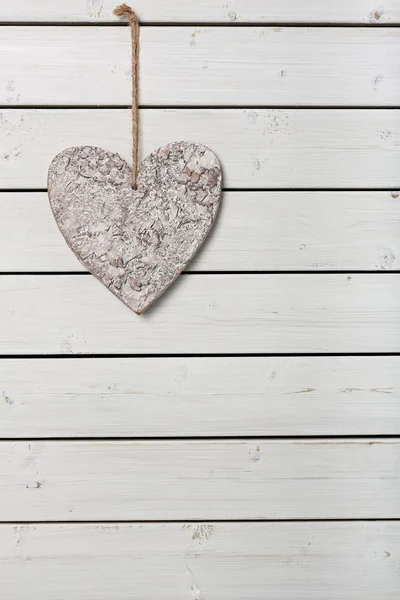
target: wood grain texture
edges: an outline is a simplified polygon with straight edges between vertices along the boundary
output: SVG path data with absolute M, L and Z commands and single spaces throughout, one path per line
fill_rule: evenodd
M 367 435 L 400 434 L 400 357 L 312 357 L 150 358 L 45 359 L 0 359 L 0 438 L 53 437 L 92 437 L 259 436 Z
M 198 357 L 202 354 L 400 352 L 400 277 L 393 274 L 298 275 L 186 275 L 140 320 L 89 276 L 0 276 L 0 506 L 0 577 L 2 594 L 9 600 L 150 600 L 393 600 L 399 597 L 400 437 L 385 439 L 373 435 L 399 435 L 399 356 Z M 142 27 L 141 104 L 159 110 L 141 110 L 141 158 L 168 142 L 183 139 L 209 144 L 222 158 L 226 187 L 251 190 L 227 194 L 218 229 L 192 268 L 196 270 L 398 270 L 399 242 L 398 200 L 400 152 L 400 111 L 389 107 L 400 106 L 399 31 L 378 26 L 400 24 L 398 0 L 376 5 L 367 0 L 267 0 L 138 1 L 134 7 L 146 22 L 182 23 L 182 27 Z M 46 173 L 52 157 L 67 146 L 95 144 L 130 159 L 130 109 L 76 110 L 72 106 L 127 106 L 130 102 L 128 27 L 0 27 L 0 103 L 10 108 L 0 109 L 0 186 L 4 189 L 46 188 Z M 22 195 L 7 194 L 0 212 L 0 270 L 77 270 L 43 212 Z M 116 23 L 109 0 L 71 0 L 67 3 L 18 0 L 0 8 L 0 22 Z M 149 354 L 149 358 L 27 358 L 28 355 L 116 353 Z M 369 28 L 278 27 L 286 23 L 367 24 Z M 262 189 L 335 189 L 341 192 L 256 192 Z M 264 439 L 268 436 L 324 436 L 365 436 L 358 438 Z M 151 355 L 188 353 L 198 356 L 158 358 Z M 396 521 L 352 522 L 348 519 L 396 519 Z M 20 106 L 47 106 L 49 110 L 22 110 Z M 238 108 L 250 106 L 274 106 L 282 110 Z M 234 27 L 205 27 L 200 21 Z M 76 440 L 93 436 L 122 439 Z M 370 188 L 392 191 L 350 192 Z M 251 23 L 279 25 L 255 27 Z
M 398 191 L 386 192 L 253 192 L 225 192 L 216 222 L 204 245 L 186 270 L 191 271 L 257 271 L 310 270 L 314 271 L 383 270 L 400 270 L 400 200 Z M 84 271 L 84 268 L 64 243 L 49 209 L 47 193 L 41 192 L 1 192 L 0 197 L 0 272 L 39 272 Z
M 212 148 L 221 161 L 225 187 L 272 188 L 369 188 L 400 187 L 399 163 L 400 159 L 400 110 L 392 109 L 368 110 L 314 109 L 235 109 L 149 109 L 140 111 L 140 155 L 142 159 L 159 146 L 178 140 L 194 140 Z M 50 161 L 57 153 L 70 146 L 83 145 L 98 146 L 120 154 L 124 159 L 129 161 L 131 141 L 130 128 L 130 110 L 116 109 L 95 110 L 63 109 L 5 109 L 0 111 L 0 159 L 2 188 L 45 188 Z
M 0 280 L 0 313 L 3 317 L 0 341 L 0 354 L 136 353 L 141 354 L 265 353 L 400 352 L 400 276 L 388 274 L 364 275 L 294 275 L 227 275 L 181 276 L 157 304 L 139 318 L 113 296 L 95 278 L 76 275 L 3 276 Z
M 336 23 L 391 24 L 400 23 L 400 10 L 397 0 L 385 0 L 384 5 L 366 0 L 337 0 L 334 4 L 325 0 L 308 0 L 301 2 L 297 0 L 218 0 L 203 0 L 197 3 L 184 0 L 136 0 L 135 9 L 142 22 L 185 22 L 190 21 L 234 23 L 249 22 L 265 22 Z M 28 21 L 35 22 L 114 22 L 118 20 L 112 13 L 115 6 L 115 0 L 70 0 L 66 3 L 56 3 L 52 0 L 38 0 L 33 7 L 24 0 L 16 0 L 11 3 L 4 3 L 1 7 L 0 17 L 3 22 L 24 22 Z
M 137 314 L 141 314 L 162 295 L 183 270 L 204 241 L 214 222 L 218 210 L 222 185 L 221 168 L 217 157 L 208 147 L 192 142 L 179 142 L 160 147 L 146 157 L 135 175 L 136 187 L 132 189 L 132 170 L 121 157 L 101 148 L 82 146 L 66 149 L 54 158 L 49 168 L 48 183 L 50 203 L 55 220 L 68 245 L 83 265 L 116 296 Z
M 0 509 L 3 521 L 78 520 L 269 519 L 400 518 L 400 439 L 376 440 L 369 439 L 278 441 L 253 440 L 161 441 L 104 441 L 0 442 Z
M 62 594 L 63 600 L 153 600 L 157 598 L 161 600 L 263 600 L 267 597 L 277 600 L 321 600 L 322 595 L 325 600 L 391 600 L 399 596 L 398 563 L 400 529 L 398 522 L 274 523 L 210 523 L 122 524 L 0 525 L 0 540 L 3 559 L 0 563 L 0 579 L 12 600 L 25 600 L 28 588 L 30 600 L 53 600 Z
M 146 105 L 201 105 L 205 106 L 300 105 L 395 106 L 400 101 L 400 31 L 396 29 L 253 27 L 238 28 L 194 27 L 144 27 L 140 35 L 140 103 Z M 0 75 L 0 105 L 129 105 L 131 101 L 131 58 L 128 28 L 102 27 L 30 27 L 0 27 L 0 56 L 3 60 Z

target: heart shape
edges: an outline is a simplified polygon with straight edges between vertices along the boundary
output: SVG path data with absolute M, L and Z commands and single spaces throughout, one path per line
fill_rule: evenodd
M 214 222 L 219 205 L 221 188 L 221 166 L 215 154 L 205 146 L 191 142 L 175 142 L 159 148 L 144 159 L 138 171 L 136 191 L 131 188 L 132 170 L 120 156 L 97 147 L 85 146 L 66 149 L 54 158 L 49 168 L 48 189 L 50 204 L 59 228 L 68 244 L 83 265 L 122 301 L 139 315 L 150 306 L 180 274 L 202 244 Z

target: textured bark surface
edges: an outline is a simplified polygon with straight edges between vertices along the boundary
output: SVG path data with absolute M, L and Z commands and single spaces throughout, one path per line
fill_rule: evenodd
M 55 219 L 69 246 L 89 271 L 135 312 L 139 314 L 157 299 L 186 266 L 199 248 L 213 225 L 219 205 L 221 186 L 221 167 L 215 154 L 203 145 L 190 142 L 177 142 L 161 147 L 147 157 L 139 167 L 136 191 L 131 188 L 131 169 L 120 156 L 99 148 L 89 146 L 69 148 L 56 156 L 50 166 L 48 180 L 49 198 Z

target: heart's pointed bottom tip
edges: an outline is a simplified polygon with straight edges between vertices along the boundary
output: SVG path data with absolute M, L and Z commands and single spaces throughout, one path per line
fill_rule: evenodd
M 143 306 L 139 307 L 132 307 L 128 305 L 131 310 L 137 315 L 141 315 L 145 312 L 159 299 L 162 294 L 159 295 L 159 296 Z
M 144 305 L 140 306 L 134 305 L 134 306 L 128 303 L 129 302 L 124 302 L 129 309 L 137 315 L 141 315 L 159 298 L 157 298 Z M 121 299 L 118 295 L 116 296 L 120 299 Z

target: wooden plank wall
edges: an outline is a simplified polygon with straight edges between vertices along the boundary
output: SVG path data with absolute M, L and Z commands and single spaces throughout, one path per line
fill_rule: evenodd
M 84 270 L 64 243 L 53 220 L 46 195 L 47 169 L 52 156 L 69 145 L 101 145 L 130 160 L 130 56 L 128 27 L 112 15 L 115 0 L 71 0 L 67 2 L 14 0 L 0 3 L 0 579 L 2 597 L 19 600 L 71 600 L 370 600 L 399 598 L 400 507 L 400 6 L 397 0 L 374 3 L 369 0 L 138 0 L 134 5 L 142 21 L 140 65 L 140 156 L 174 139 L 194 139 L 216 150 L 225 171 L 222 208 L 215 228 L 198 256 L 164 297 L 141 318 L 133 314 Z

